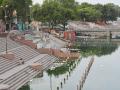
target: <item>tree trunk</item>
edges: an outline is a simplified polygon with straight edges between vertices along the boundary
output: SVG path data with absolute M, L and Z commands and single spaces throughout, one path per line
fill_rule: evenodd
M 49 29 L 51 25 L 51 22 L 49 22 Z
M 63 24 L 63 29 L 65 32 L 66 27 L 65 29 L 65 21 Z
M 51 27 L 51 29 L 54 29 L 54 24 L 52 22 Z

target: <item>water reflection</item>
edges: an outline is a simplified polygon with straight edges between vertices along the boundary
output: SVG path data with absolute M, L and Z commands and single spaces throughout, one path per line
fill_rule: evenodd
M 83 47 L 78 48 L 82 50 L 81 51 L 82 56 L 86 57 L 90 56 L 95 55 L 99 56 L 108 55 L 114 52 L 117 48 L 117 46 L 116 45 L 112 46 L 108 46 L 110 45 L 107 46 L 95 47 L 94 46 L 92 47 L 93 46 Z
M 95 42 L 93 43 L 89 42 L 91 43 L 85 42 L 83 44 L 83 41 L 80 45 L 78 42 L 75 46 L 74 44 L 74 48 L 79 49 L 80 49 L 80 54 L 84 57 L 88 57 L 93 55 L 100 56 L 98 57 L 105 55 L 109 55 L 113 53 L 113 51 L 114 53 L 116 49 L 117 51 L 118 45 L 117 44 L 110 42 L 103 42 L 99 43 L 101 42 Z

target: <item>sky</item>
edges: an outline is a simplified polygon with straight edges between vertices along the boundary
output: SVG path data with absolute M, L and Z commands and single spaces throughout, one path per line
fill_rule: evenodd
M 86 2 L 94 4 L 99 3 L 104 4 L 109 3 L 113 3 L 120 6 L 120 0 L 75 0 L 80 3 L 82 2 Z M 32 0 L 34 4 L 37 3 L 38 3 L 42 4 L 43 0 Z

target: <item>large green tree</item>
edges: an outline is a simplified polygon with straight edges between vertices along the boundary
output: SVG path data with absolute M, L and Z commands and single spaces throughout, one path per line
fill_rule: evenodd
M 40 7 L 39 5 L 35 6 L 33 6 L 34 10 L 33 8 L 33 15 L 36 20 L 39 20 L 43 22 L 48 22 L 50 27 L 52 28 L 58 24 L 62 24 L 63 26 L 64 31 L 65 29 L 65 27 L 68 20 L 72 19 L 73 10 L 68 8 L 63 7 L 65 6 L 60 2 L 55 0 L 46 0 L 42 3 L 44 4 Z
M 2 4 L 5 8 L 6 5 L 8 5 L 7 9 L 6 9 L 9 13 L 10 16 L 12 16 L 14 10 L 18 11 L 17 12 L 17 16 L 22 18 L 24 21 L 29 14 L 30 10 L 29 9 L 29 5 L 32 5 L 32 0 L 3 0 L 2 3 Z
M 117 19 L 117 13 L 115 9 L 115 5 L 111 3 L 104 5 L 103 12 L 103 18 L 102 19 L 106 21 L 113 21 Z
M 42 19 L 41 14 L 42 13 L 41 10 L 42 12 L 40 5 L 38 4 L 36 4 L 32 6 L 32 15 L 35 21 L 36 20 L 41 21 L 42 20 L 41 17 Z
M 0 0 L 0 6 L 2 4 L 3 0 Z
M 116 20 L 119 13 L 120 8 L 118 8 L 120 7 L 115 5 L 111 3 L 109 3 L 104 5 L 100 4 L 93 5 L 88 3 L 82 3 L 82 4 L 77 6 L 77 16 L 78 14 L 77 18 L 78 17 L 82 20 L 91 21 L 95 21 L 100 20 L 98 21 L 103 21 L 107 22 L 108 21 L 112 21 Z
M 116 20 L 118 15 L 118 13 L 119 9 L 120 11 L 119 6 L 117 6 L 111 3 L 109 3 L 104 5 L 100 4 L 96 4 L 95 7 L 95 8 L 101 12 L 102 16 L 101 15 L 101 20 L 106 22 L 107 21 L 112 21 Z
M 60 22 L 63 26 L 63 30 L 65 30 L 68 20 L 71 20 L 75 17 L 73 16 L 74 12 L 70 9 L 65 8 L 61 8 L 60 16 L 61 14 L 60 18 Z
M 43 17 L 41 19 L 43 18 L 43 20 L 49 22 L 49 27 L 51 24 L 52 29 L 53 27 L 53 26 L 59 23 L 60 17 L 60 12 L 61 4 L 58 2 L 54 0 L 45 0 L 42 6 L 41 7 L 41 15 L 39 16 Z
M 81 8 L 82 7 L 78 8 L 77 12 L 78 16 L 80 19 L 80 20 L 85 21 L 90 21 L 94 22 L 100 19 L 102 14 L 101 13 L 101 12 L 93 7 L 83 7 Z
M 0 0 L 0 19 L 3 18 L 3 14 L 2 13 L 3 11 L 1 7 L 3 0 Z
M 93 5 L 86 2 L 84 2 L 80 4 L 79 7 L 80 8 L 82 8 L 93 7 Z
M 63 4 L 63 7 L 71 9 L 75 8 L 77 4 L 75 1 L 76 0 L 56 0 Z

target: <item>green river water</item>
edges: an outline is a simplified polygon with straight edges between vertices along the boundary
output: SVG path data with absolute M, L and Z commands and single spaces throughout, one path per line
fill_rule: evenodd
M 42 77 L 36 77 L 29 82 L 28 85 L 25 86 L 20 89 L 21 90 L 57 90 L 57 87 L 59 87 L 59 90 L 77 90 L 77 85 L 79 85 L 80 79 L 85 69 L 91 58 L 92 57 L 94 57 L 94 62 L 92 66 L 88 76 L 85 82 L 82 90 L 120 90 L 120 84 L 119 86 L 120 80 L 119 81 L 120 74 L 120 70 L 119 72 L 120 66 L 120 48 L 118 45 L 114 45 L 108 44 L 105 45 L 101 44 L 103 45 L 90 46 L 76 47 L 79 48 L 81 53 L 81 57 L 80 60 L 75 60 L 77 61 L 63 63 L 63 64 L 54 70 L 45 71 Z M 62 83 L 62 88 L 61 85 L 61 81 Z M 65 78 L 65 82 L 64 84 L 64 80 Z

